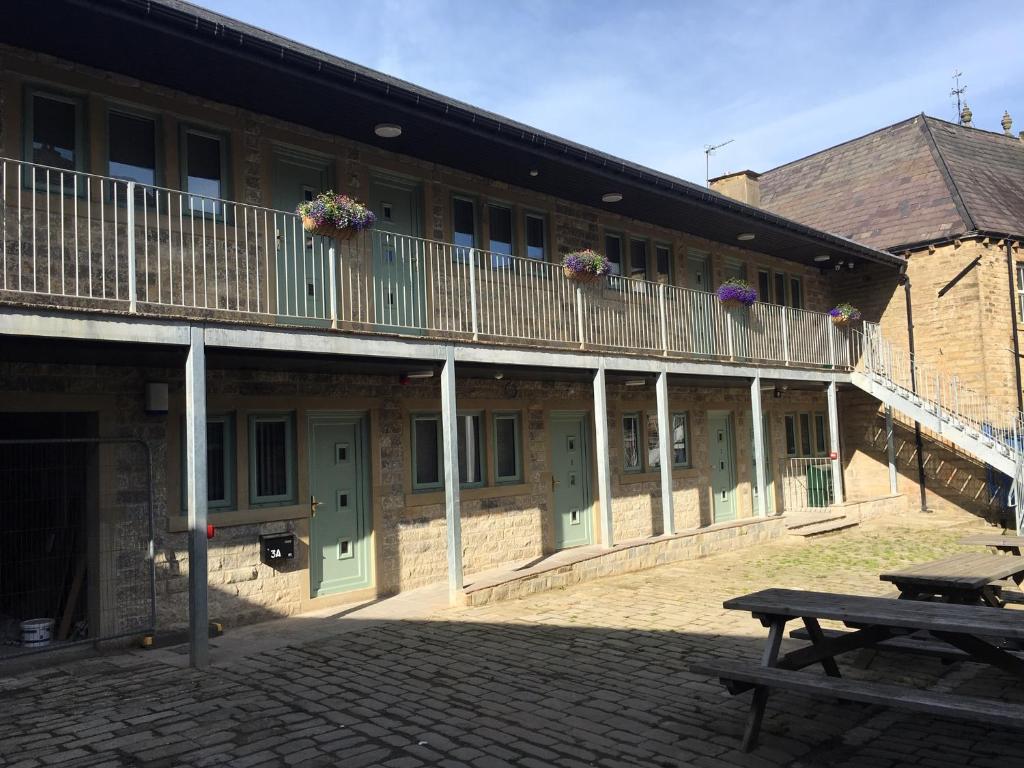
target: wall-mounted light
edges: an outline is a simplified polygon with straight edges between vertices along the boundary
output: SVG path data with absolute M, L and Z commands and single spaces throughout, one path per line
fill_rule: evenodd
M 393 123 L 379 123 L 374 128 L 374 132 L 378 137 L 390 139 L 399 137 L 402 133 L 402 128 L 400 125 Z
M 642 379 L 631 379 L 625 381 L 625 386 L 630 387 L 640 387 L 646 385 L 646 380 Z
M 756 234 L 747 232 L 749 233 L 741 233 L 737 235 L 737 240 L 742 241 L 750 241 L 755 240 Z
M 814 262 L 821 263 L 826 262 L 830 260 L 831 256 L 827 254 L 822 254 L 814 257 Z
M 539 175 L 540 171 L 536 168 L 531 168 L 529 171 L 529 176 L 534 177 L 540 176 Z
M 503 379 L 504 377 L 504 373 L 502 372 L 496 372 L 494 375 L 494 379 L 499 381 Z
M 434 371 L 431 369 L 426 369 L 424 370 L 418 370 L 405 373 L 400 376 L 400 383 L 404 385 L 415 379 L 426 379 L 434 377 Z
M 602 202 L 609 203 L 615 203 L 620 202 L 623 198 L 623 194 L 619 192 L 608 192 L 603 194 L 601 198 Z

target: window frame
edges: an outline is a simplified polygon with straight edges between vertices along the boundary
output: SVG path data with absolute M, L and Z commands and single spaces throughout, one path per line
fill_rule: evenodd
M 210 423 L 220 423 L 224 425 L 225 446 L 223 467 L 224 475 L 225 498 L 216 500 L 207 499 L 207 508 L 214 512 L 237 510 L 237 443 L 236 416 L 234 412 L 225 412 L 221 413 L 207 413 L 207 429 Z M 188 512 L 187 441 L 187 421 L 183 415 L 180 420 L 180 507 L 183 512 Z
M 610 232 L 606 231 L 604 234 L 604 255 L 608 259 L 608 243 L 610 239 L 618 240 L 619 245 L 618 252 L 619 260 L 617 264 L 619 270 L 617 273 L 612 269 L 609 270 L 609 278 L 621 277 L 625 276 L 625 271 L 628 267 L 626 261 L 627 255 L 624 251 L 623 245 L 625 241 L 624 235 L 617 232 Z M 609 257 L 609 263 L 615 267 L 616 262 L 612 262 Z
M 645 466 L 643 453 L 646 449 L 646 444 L 644 430 L 644 414 L 641 410 L 621 413 L 622 439 L 622 467 L 624 473 L 633 474 L 643 473 Z M 636 425 L 637 455 L 637 463 L 634 467 L 627 464 L 626 437 L 627 433 L 626 424 L 627 420 L 634 420 Z
M 527 259 L 541 263 L 546 263 L 550 261 L 550 243 L 548 217 L 545 213 L 534 210 L 523 210 L 523 257 Z M 541 225 L 543 240 L 543 257 L 539 259 L 529 255 L 530 244 L 529 243 L 529 219 L 534 219 L 539 221 Z
M 180 191 L 183 197 L 204 200 L 217 200 L 225 202 L 213 206 L 212 210 L 206 211 L 205 206 L 198 211 L 189 203 L 187 207 L 192 216 L 201 216 L 222 221 L 228 207 L 225 203 L 231 201 L 232 187 L 230 173 L 230 132 L 194 124 L 182 124 L 180 128 L 179 143 L 179 181 Z M 215 140 L 220 144 L 221 188 L 219 198 L 213 198 L 188 190 L 188 135 L 195 135 L 203 138 Z
M 692 459 L 690 450 L 690 423 L 688 411 L 678 411 L 670 413 L 670 427 L 672 434 L 672 464 L 673 468 L 692 468 Z M 676 421 L 679 417 L 683 420 L 685 461 L 681 463 L 676 461 L 675 454 L 675 437 Z
M 1017 282 L 1016 289 L 1018 314 L 1020 320 L 1024 320 L 1024 262 L 1016 262 L 1016 270 Z
M 793 309 L 804 310 L 804 294 L 802 277 L 798 275 L 789 274 L 787 285 L 787 300 L 786 305 Z M 795 293 L 800 295 L 795 297 Z
M 146 195 L 148 202 L 155 206 L 156 188 L 164 187 L 164 176 L 161 126 L 161 122 L 157 114 L 135 109 L 129 106 L 122 106 L 118 104 L 111 104 L 106 110 L 104 157 L 106 176 L 115 178 L 111 170 L 111 132 L 110 127 L 112 115 L 117 115 L 131 119 L 150 121 L 153 125 L 154 180 L 151 185 L 140 182 L 134 182 L 145 187 L 154 188 L 137 195 L 135 206 L 142 205 L 142 194 Z M 114 196 L 112 190 L 107 196 L 107 200 L 113 200 Z M 125 200 L 117 200 L 119 205 L 124 206 Z
M 628 262 L 627 266 L 628 272 L 626 276 L 633 280 L 650 281 L 650 268 L 651 246 L 650 242 L 647 238 L 634 236 L 629 236 L 628 241 L 629 247 L 627 256 Z M 644 252 L 644 262 L 642 275 L 637 273 L 633 262 L 633 250 L 635 245 L 642 245 Z
M 413 492 L 428 492 L 440 490 L 445 487 L 444 479 L 443 454 L 443 426 L 441 422 L 441 414 L 437 412 L 423 412 L 410 414 L 410 462 L 411 484 Z M 416 425 L 417 421 L 436 421 L 437 482 L 420 483 L 417 477 L 417 452 Z
M 825 413 L 821 411 L 814 411 L 811 417 L 814 431 L 813 442 L 814 456 L 829 456 L 830 450 L 828 431 L 828 424 Z
M 673 281 L 674 263 L 674 250 L 671 243 L 660 241 L 654 241 L 652 246 L 654 255 L 654 277 L 657 278 L 664 276 L 667 283 L 671 285 Z M 660 250 L 667 253 L 667 271 L 663 272 L 660 269 L 658 254 Z
M 469 264 L 471 252 L 479 249 L 479 243 L 482 235 L 478 199 L 467 194 L 453 193 L 450 197 L 450 206 L 451 241 L 453 248 L 453 261 Z M 455 212 L 456 202 L 461 202 L 469 204 L 471 208 L 473 227 L 472 237 L 473 241 L 472 245 L 458 245 L 455 238 L 457 230 Z
M 523 481 L 522 441 L 522 419 L 520 411 L 496 411 L 491 413 L 491 437 L 493 457 L 494 485 L 507 485 L 518 484 Z M 511 420 L 513 424 L 513 446 L 515 469 L 515 474 L 511 476 L 499 475 L 498 420 Z
M 86 112 L 87 104 L 84 95 L 71 93 L 36 85 L 26 85 L 23 91 L 22 144 L 24 162 L 44 167 L 53 167 L 35 162 L 33 145 L 35 122 L 35 96 L 69 104 L 74 108 L 75 126 L 74 168 L 64 172 L 74 175 L 88 172 L 89 164 L 86 155 L 89 145 L 87 134 L 88 126 Z M 73 176 L 73 189 L 60 186 L 54 188 L 52 177 L 48 187 L 44 174 L 41 180 L 37 171 L 34 190 L 49 193 L 84 195 L 85 184 L 82 178 Z M 23 176 L 22 185 L 29 190 L 33 188 L 31 171 Z
M 799 435 L 799 425 L 796 413 L 786 413 L 784 416 L 784 428 L 787 457 L 794 458 L 799 457 L 800 438 Z M 792 444 L 790 444 L 790 437 L 792 434 Z
M 268 411 L 248 414 L 248 458 L 247 462 L 249 490 L 249 503 L 251 507 L 263 507 L 286 506 L 297 503 L 297 495 L 296 416 L 294 411 Z M 285 436 L 286 493 L 266 496 L 257 495 L 256 436 L 256 425 L 260 422 L 282 422 L 286 425 Z
M 487 463 L 486 442 L 484 438 L 485 423 L 483 411 L 458 411 L 457 416 L 459 423 L 459 445 L 463 444 L 463 419 L 467 417 L 477 417 L 478 428 L 476 434 L 476 444 L 475 448 L 478 454 L 478 462 L 480 467 L 479 480 L 472 482 L 463 482 L 461 474 L 462 466 L 460 461 L 458 462 L 459 480 L 460 489 L 480 488 L 487 486 Z M 443 432 L 438 432 L 442 445 L 442 451 L 439 455 L 442 470 L 440 474 L 443 488 L 444 484 L 443 467 Z

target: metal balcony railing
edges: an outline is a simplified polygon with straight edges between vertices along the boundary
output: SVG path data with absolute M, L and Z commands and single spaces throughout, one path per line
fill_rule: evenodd
M 761 303 L 740 311 L 724 307 L 713 294 L 618 275 L 584 286 L 564 277 L 560 265 L 379 230 L 338 242 L 306 233 L 297 214 L 58 168 L 0 159 L 3 252 L 0 267 L 0 297 L 6 300 L 82 309 L 106 309 L 136 314 L 291 325 L 558 348 L 589 349 L 658 356 L 848 369 L 858 362 L 863 336 L 834 326 L 827 314 Z

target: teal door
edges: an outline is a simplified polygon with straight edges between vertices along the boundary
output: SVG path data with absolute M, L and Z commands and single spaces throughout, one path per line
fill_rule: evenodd
M 687 278 L 686 287 L 690 289 L 707 292 L 711 291 L 709 272 L 709 259 L 707 255 L 690 253 L 687 259 Z
M 766 513 L 770 515 L 774 513 L 774 504 L 775 498 L 773 482 L 773 463 L 771 451 L 771 438 L 769 414 L 763 413 L 763 434 L 765 469 L 766 499 Z M 754 514 L 758 514 L 758 504 L 756 476 L 756 458 L 753 447 L 754 443 L 753 429 L 751 427 L 751 466 L 752 510 Z
M 585 413 L 553 413 L 550 418 L 551 464 L 553 491 L 555 546 L 560 549 L 592 543 L 592 525 L 588 445 Z
M 312 515 L 310 529 L 310 563 L 311 595 L 315 597 L 367 587 L 371 583 L 370 544 L 371 523 L 366 418 L 362 415 L 340 414 L 311 416 L 308 421 L 311 502 Z
M 330 317 L 328 250 L 334 242 L 324 238 L 311 236 L 305 232 L 297 216 L 287 215 L 294 212 L 299 202 L 311 199 L 327 188 L 329 175 L 326 160 L 287 155 L 275 155 L 273 162 L 272 206 L 283 213 L 273 215 L 277 257 L 276 272 L 276 288 L 277 314 L 282 320 L 301 319 L 305 325 L 311 320 L 318 324 L 327 325 Z
M 711 462 L 711 477 L 713 500 L 714 523 L 730 521 L 736 519 L 735 491 L 736 486 L 735 456 L 731 413 L 726 411 L 708 411 L 709 455 Z
M 419 187 L 399 181 L 377 179 L 371 184 L 370 205 L 378 217 L 373 237 L 373 298 L 375 309 L 375 322 L 379 330 L 387 332 L 420 334 L 425 332 L 427 312 L 425 281 L 425 249 L 423 241 L 419 239 Z

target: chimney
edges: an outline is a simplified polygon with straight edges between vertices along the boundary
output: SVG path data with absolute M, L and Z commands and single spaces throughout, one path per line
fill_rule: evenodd
M 755 207 L 760 207 L 759 174 L 750 170 L 745 170 L 738 172 L 723 175 L 709 180 L 710 189 L 723 195 Z
M 1001 125 L 1004 131 L 1004 134 L 1012 137 L 1012 126 L 1013 122 L 1011 117 L 1008 112 L 1004 110 L 1004 114 L 1001 120 Z
M 965 127 L 973 127 L 972 122 L 973 113 L 967 104 L 965 102 L 960 114 L 960 124 Z

